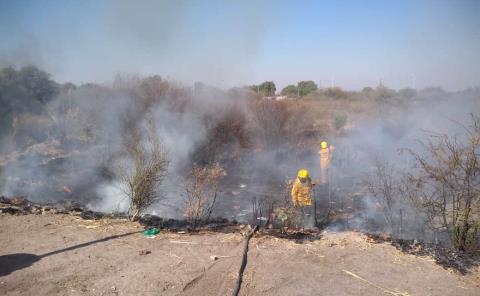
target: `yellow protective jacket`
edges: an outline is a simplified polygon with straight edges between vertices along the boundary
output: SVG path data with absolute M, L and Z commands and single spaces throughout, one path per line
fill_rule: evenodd
M 331 146 L 327 148 L 321 148 L 319 152 L 320 156 L 320 183 L 322 184 L 326 184 L 328 180 L 328 171 L 330 167 L 331 160 L 333 151 L 334 149 L 333 145 L 329 145 Z
M 309 177 L 305 183 L 299 182 L 301 181 L 297 178 L 296 178 L 293 184 L 291 195 L 292 201 L 296 207 L 297 206 L 303 207 L 306 206 L 311 206 L 312 204 L 312 183 L 310 178 Z

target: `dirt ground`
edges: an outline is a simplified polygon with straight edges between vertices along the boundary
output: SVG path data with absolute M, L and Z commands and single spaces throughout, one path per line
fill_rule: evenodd
M 0 295 L 231 295 L 241 258 L 243 237 L 240 233 L 215 233 L 183 234 L 163 232 L 153 238 L 142 236 L 143 226 L 121 220 L 83 220 L 75 216 L 47 214 L 18 216 L 0 215 Z M 301 242 L 259 234 L 255 235 L 250 242 L 250 250 L 240 295 L 480 295 L 480 278 L 478 268 L 463 276 L 438 265 L 430 257 L 420 257 L 403 253 L 388 243 L 370 243 L 365 235 L 354 232 L 324 233 L 319 239 Z

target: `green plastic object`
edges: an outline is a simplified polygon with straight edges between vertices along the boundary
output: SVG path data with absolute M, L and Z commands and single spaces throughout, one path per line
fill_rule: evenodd
M 151 228 L 146 230 L 142 233 L 146 236 L 152 236 L 156 235 L 161 231 L 157 228 Z

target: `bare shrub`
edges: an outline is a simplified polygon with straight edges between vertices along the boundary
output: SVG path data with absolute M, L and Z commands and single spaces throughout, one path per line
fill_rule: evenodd
M 250 134 L 248 130 L 246 115 L 240 104 L 229 104 L 225 109 L 221 111 L 208 121 L 211 122 L 208 129 L 205 144 L 196 152 L 195 159 L 202 164 L 212 163 L 217 161 L 222 163 L 225 159 L 232 160 L 239 159 L 244 149 L 250 148 Z
M 268 225 L 273 222 L 272 220 L 274 212 L 275 205 L 275 201 L 273 195 L 264 195 L 258 198 L 254 197 L 252 200 L 252 220 L 251 225 L 258 225 L 261 227 L 269 226 Z
M 289 228 L 295 228 L 298 223 L 298 211 L 293 204 L 291 200 L 291 191 L 293 184 L 293 180 L 287 178 L 281 185 L 281 189 L 279 193 L 282 199 L 273 205 L 273 222 L 279 224 L 281 231 L 284 232 Z
M 220 188 L 220 181 L 222 177 L 226 176 L 226 171 L 217 163 L 212 165 L 203 167 L 194 165 L 184 184 L 185 205 L 184 213 L 186 218 L 191 224 L 194 230 L 203 223 L 209 220 L 216 203 Z
M 53 125 L 52 121 L 47 118 L 43 116 L 36 115 L 31 113 L 23 113 L 13 118 L 12 127 L 12 131 L 11 135 L 14 140 L 17 147 L 20 148 L 24 148 L 30 145 L 48 140 Z
M 159 187 L 163 182 L 167 174 L 169 163 L 168 153 L 164 147 L 155 131 L 153 124 L 150 122 L 145 132 L 147 136 L 142 135 L 137 127 L 130 128 L 129 133 L 130 137 L 125 143 L 126 156 L 132 163 L 117 168 L 118 173 L 121 181 L 123 191 L 129 200 L 128 216 L 130 220 L 135 221 L 150 206 L 161 198 Z
M 341 129 L 346 125 L 348 117 L 344 114 L 336 114 L 334 118 L 334 126 L 336 130 L 340 130 Z
M 265 148 L 269 148 L 278 146 L 281 143 L 285 136 L 285 128 L 290 115 L 287 102 L 266 100 L 261 100 L 253 102 L 250 106 L 256 130 L 259 136 L 261 144 Z
M 389 100 L 395 96 L 395 90 L 391 89 L 380 83 L 376 88 L 375 90 L 374 97 L 377 102 L 381 103 L 385 103 Z
M 144 102 L 148 107 L 154 104 L 165 95 L 169 87 L 168 81 L 163 80 L 160 76 L 156 75 L 143 79 L 140 86 L 143 93 Z
M 292 204 L 281 207 L 278 207 L 274 209 L 274 216 L 277 223 L 280 223 L 280 229 L 282 233 L 287 232 L 285 231 L 289 228 L 297 228 L 298 224 L 299 216 L 299 211 Z
M 141 77 L 137 74 L 117 73 L 115 76 L 113 83 L 113 88 L 119 90 L 125 90 L 129 91 L 139 86 L 141 82 Z
M 338 87 L 330 87 L 332 88 L 327 88 L 323 90 L 324 95 L 331 98 L 338 99 L 344 99 L 348 97 L 349 95 L 347 92 Z
M 318 113 L 312 112 L 311 103 L 312 102 L 305 99 L 294 102 L 290 102 L 287 112 L 288 120 L 283 132 L 284 135 L 283 142 L 288 143 L 295 153 L 299 153 L 316 148 L 318 144 L 318 140 L 324 133 L 322 127 L 316 125 L 316 122 L 321 121 L 322 116 L 319 116 Z
M 455 248 L 459 250 L 466 250 L 476 245 L 478 238 L 478 231 L 480 227 L 480 117 L 472 115 L 472 124 L 468 127 L 464 127 L 465 137 L 463 141 L 459 141 L 456 137 L 445 135 L 437 135 L 425 145 L 426 155 L 421 155 L 411 150 L 408 151 L 416 158 L 419 168 L 416 172 L 409 174 L 409 178 L 418 190 L 410 191 L 410 198 L 425 210 L 429 224 L 433 227 L 446 229 Z
M 192 105 L 191 90 L 188 89 L 164 79 L 157 75 L 144 78 L 138 88 L 136 93 L 141 110 L 145 111 L 154 106 L 159 104 L 163 104 L 163 106 L 169 110 L 176 112 L 183 113 Z
M 376 158 L 374 165 L 374 170 L 367 180 L 365 180 L 369 190 L 377 202 L 380 207 L 381 212 L 391 233 L 395 231 L 395 223 L 396 223 L 394 214 L 395 212 L 396 199 L 398 196 L 397 184 L 394 175 L 394 169 L 392 165 L 383 160 Z

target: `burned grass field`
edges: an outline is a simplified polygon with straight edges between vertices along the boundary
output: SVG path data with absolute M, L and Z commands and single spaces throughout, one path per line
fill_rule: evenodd
M 438 88 L 392 90 L 383 85 L 358 91 L 346 91 L 339 88 L 318 89 L 312 81 L 299 82 L 297 94 L 279 95 L 269 93 L 270 81 L 256 87 L 243 87 L 224 90 L 202 84 L 188 86 L 155 76 L 145 77 L 118 77 L 113 85 L 57 83 L 36 66 L 19 69 L 7 68 L 0 71 L 1 113 L 0 178 L 1 208 L 2 269 L 0 290 L 9 295 L 23 294 L 112 295 L 216 295 L 233 294 L 239 266 L 244 266 L 240 295 L 274 295 L 313 294 L 320 290 L 332 295 L 363 294 L 420 295 L 474 295 L 478 294 L 479 204 L 480 93 L 474 89 L 449 93 Z M 248 265 L 241 264 L 244 234 L 256 226 L 260 227 L 248 244 Z M 300 200 L 294 194 L 301 178 L 308 179 L 309 191 Z M 150 227 L 158 228 L 161 232 L 153 239 L 144 237 L 141 232 Z
M 0 1 L 0 295 L 391 295 L 396 296 L 443 295 L 480 295 L 480 17 L 480 1 L 341 1 L 287 1 L 254 0 L 232 1 L 204 0 Z

